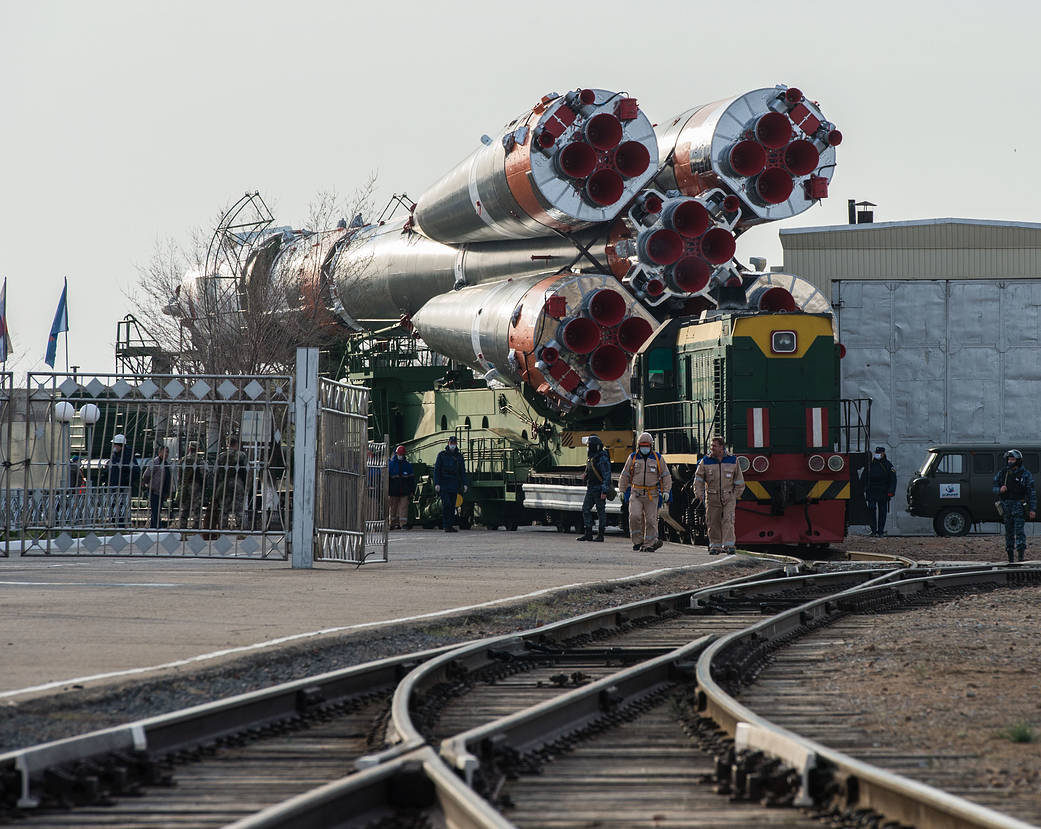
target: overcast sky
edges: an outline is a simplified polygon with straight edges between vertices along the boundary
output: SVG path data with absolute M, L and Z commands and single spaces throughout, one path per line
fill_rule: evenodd
M 529 3 L 397 2 L 197 2 L 0 0 L 0 165 L 0 277 L 8 280 L 7 311 L 15 348 L 8 369 L 40 370 L 63 277 L 69 277 L 70 362 L 95 371 L 112 371 L 116 322 L 133 309 L 123 295 L 161 238 L 184 239 L 247 190 L 260 190 L 282 224 L 301 225 L 316 192 L 350 193 L 375 173 L 380 206 L 395 191 L 417 196 L 476 146 L 547 92 L 589 86 L 630 92 L 655 123 L 696 105 L 780 82 L 800 87 L 844 133 L 830 198 L 797 218 L 749 231 L 738 241 L 738 259 L 761 255 L 781 265 L 778 228 L 845 223 L 847 198 L 876 202 L 876 221 L 953 217 L 1037 221 L 1041 187 L 1040 4 L 1026 0 L 845 3 L 675 0 L 668 2 Z

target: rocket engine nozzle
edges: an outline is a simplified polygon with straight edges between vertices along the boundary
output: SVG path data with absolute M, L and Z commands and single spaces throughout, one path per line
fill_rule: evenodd
M 762 293 L 758 298 L 758 306 L 759 310 L 770 312 L 791 311 L 797 311 L 798 307 L 792 294 L 784 288 L 780 287 L 772 287 Z
M 608 113 L 601 113 L 594 116 L 587 121 L 584 128 L 584 134 L 590 145 L 597 150 L 602 151 L 610 150 L 618 146 L 622 138 L 623 130 L 621 122 L 615 115 Z
M 644 144 L 634 141 L 627 141 L 618 145 L 612 155 L 612 162 L 616 170 L 625 178 L 631 178 L 642 175 L 650 165 L 650 152 Z
M 786 201 L 792 193 L 794 185 L 791 176 L 784 170 L 780 168 L 771 168 L 766 170 L 757 177 L 754 188 L 759 199 L 766 205 L 774 205 Z
M 762 145 L 754 141 L 748 140 L 742 140 L 733 146 L 728 155 L 730 166 L 738 176 L 745 177 L 756 175 L 766 167 L 768 157 L 766 151 Z
M 713 227 L 702 235 L 700 244 L 701 254 L 707 262 L 713 265 L 721 265 L 732 259 L 736 251 L 736 241 L 732 232 L 722 227 Z
M 625 372 L 629 364 L 629 357 L 622 348 L 614 345 L 602 345 L 593 352 L 589 360 L 589 369 L 594 377 L 602 381 L 614 381 L 619 379 Z
M 697 256 L 686 256 L 678 260 L 667 275 L 675 291 L 679 293 L 699 293 L 707 287 L 711 277 L 712 269 L 705 260 Z
M 702 235 L 712 223 L 712 219 L 707 209 L 700 203 L 693 199 L 673 199 L 662 209 L 662 222 L 666 227 L 676 231 L 682 236 L 689 239 L 695 238 Z
M 811 141 L 804 139 L 798 139 L 789 143 L 785 150 L 784 157 L 785 166 L 791 174 L 798 177 L 809 174 L 817 168 L 820 158 L 820 154 L 816 147 Z
M 597 157 L 595 150 L 587 143 L 580 141 L 573 141 L 559 150 L 555 159 L 557 168 L 566 176 L 577 179 L 585 179 L 596 169 Z
M 660 228 L 642 232 L 637 238 L 637 248 L 641 259 L 647 260 L 655 265 L 670 265 L 677 261 L 683 253 L 683 241 L 676 231 Z
M 600 328 L 594 320 L 584 317 L 576 317 L 565 323 L 561 328 L 560 339 L 565 347 L 576 354 L 584 355 L 593 351 L 601 341 L 602 337 Z
M 621 175 L 613 170 L 604 168 L 596 171 L 587 177 L 584 194 L 590 204 L 601 207 L 607 207 L 617 202 L 621 197 L 625 189 L 625 184 Z
M 768 112 L 757 120 L 754 131 L 757 139 L 765 147 L 769 149 L 779 149 L 787 145 L 791 136 L 791 124 L 787 115 L 777 112 Z
M 605 288 L 596 291 L 587 298 L 586 305 L 589 315 L 599 326 L 607 328 L 613 327 L 619 324 L 625 315 L 627 303 L 618 291 L 609 288 Z
M 618 345 L 628 353 L 635 353 L 653 333 L 653 328 L 650 322 L 640 317 L 629 317 L 620 324 L 617 334 Z

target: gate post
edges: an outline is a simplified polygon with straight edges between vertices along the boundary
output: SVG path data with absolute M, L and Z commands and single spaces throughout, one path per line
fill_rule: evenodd
M 295 390 L 294 470 L 293 479 L 293 514 L 291 540 L 292 568 L 312 568 L 314 557 L 314 531 L 317 473 L 316 459 L 318 436 L 318 372 L 319 350 L 315 348 L 297 348 Z

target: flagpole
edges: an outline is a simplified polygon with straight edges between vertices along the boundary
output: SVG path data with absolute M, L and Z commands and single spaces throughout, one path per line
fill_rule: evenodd
M 69 360 L 68 351 L 69 347 L 68 318 L 67 284 L 67 276 L 64 281 L 64 294 L 66 297 L 66 309 L 65 313 L 66 319 L 66 329 L 65 351 L 66 375 L 69 371 Z

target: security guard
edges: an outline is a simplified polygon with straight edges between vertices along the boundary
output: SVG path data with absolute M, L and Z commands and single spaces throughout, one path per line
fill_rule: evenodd
M 626 492 L 625 499 L 628 503 L 630 532 L 634 551 L 652 552 L 660 548 L 663 542 L 658 538 L 658 523 L 657 514 L 660 503 L 668 503 L 671 497 L 672 478 L 667 465 L 659 454 L 653 450 L 652 436 L 646 431 L 639 436 L 637 452 L 630 454 L 619 477 L 619 490 Z
M 1005 529 L 1005 541 L 1006 553 L 1011 564 L 1014 560 L 1013 545 L 1019 562 L 1024 560 L 1026 545 L 1024 522 L 1026 512 L 1032 521 L 1036 516 L 1037 498 L 1035 483 L 1030 471 L 1023 466 L 1023 455 L 1019 449 L 1010 449 L 1005 453 L 1006 467 L 998 472 L 993 479 L 993 494 L 1000 499 Z
M 582 506 L 584 529 L 583 535 L 578 537 L 577 541 L 586 541 L 603 542 L 606 523 L 606 505 L 611 487 L 611 469 L 610 458 L 601 439 L 594 434 L 587 439 L 587 461 L 584 477 L 586 493 Z M 593 536 L 593 515 L 592 510 L 596 505 L 598 521 L 598 534 Z
M 745 489 L 743 474 L 735 456 L 726 454 L 723 438 L 715 437 L 711 443 L 710 454 L 701 459 L 695 471 L 694 488 L 696 497 L 704 503 L 708 528 L 710 555 L 735 552 L 736 542 L 735 519 L 736 503 Z

